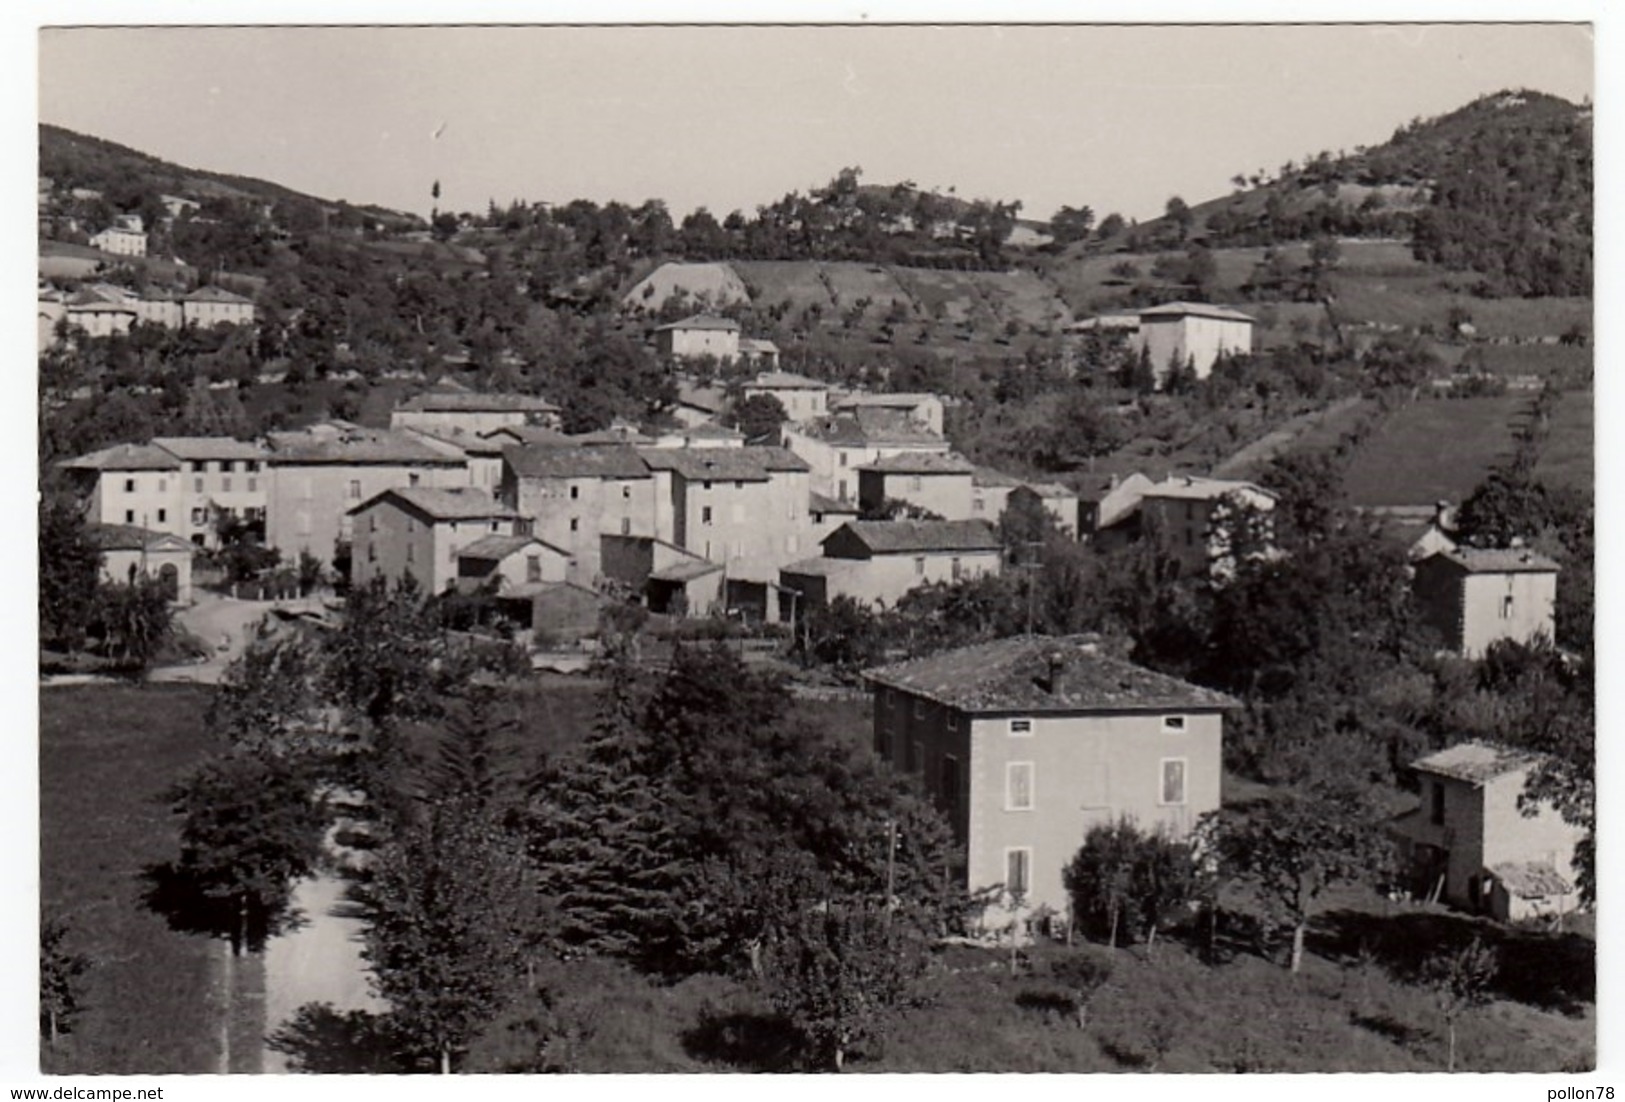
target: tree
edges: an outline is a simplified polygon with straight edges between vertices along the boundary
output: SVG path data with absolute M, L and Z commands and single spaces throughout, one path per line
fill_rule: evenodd
M 61 1034 L 69 1031 L 82 1006 L 82 977 L 90 966 L 90 958 L 70 950 L 66 944 L 71 932 L 67 924 L 57 917 L 42 914 L 40 922 L 39 951 L 39 1021 L 41 1031 L 48 1043 L 54 1045 Z
M 1063 206 L 1052 217 L 1050 221 L 1051 231 L 1057 245 L 1065 246 L 1080 241 L 1087 240 L 1093 228 L 1095 215 L 1091 208 L 1086 205 L 1080 208 Z
M 238 750 L 278 757 L 332 757 L 345 751 L 348 741 L 337 729 L 320 695 L 323 673 L 321 644 L 311 635 L 298 631 L 255 638 L 225 670 L 211 697 L 205 720 L 208 731 Z
M 1107 240 L 1117 235 L 1123 231 L 1126 222 L 1120 214 L 1114 212 L 1107 215 L 1100 223 L 1096 231 L 1096 238 L 1100 240 Z
M 854 1046 L 884 1036 L 890 1013 L 906 996 L 925 965 L 924 947 L 915 931 L 894 920 L 888 906 L 870 900 L 806 900 L 768 948 L 766 970 L 770 1000 L 800 1031 L 809 1063 L 839 1072 Z
M 392 1023 L 406 1042 L 434 1058 L 440 1072 L 449 1075 L 477 1032 L 500 1012 L 525 975 L 526 949 L 539 922 L 531 874 L 520 846 L 475 805 L 454 799 L 432 804 L 419 820 L 402 824 L 377 853 L 362 890 L 368 923 L 364 950 L 378 994 L 390 1004 Z
M 1178 231 L 1178 237 L 1181 242 L 1187 240 L 1194 215 L 1187 203 L 1180 196 L 1172 196 L 1165 205 L 1165 216 L 1174 224 Z
M 1158 932 L 1197 897 L 1200 863 L 1190 844 L 1175 838 L 1163 824 L 1141 842 L 1131 878 L 1131 891 L 1137 911 L 1143 923 L 1148 956 L 1153 953 Z
M 109 653 L 142 665 L 151 660 L 173 633 L 172 610 L 166 588 L 158 578 L 140 577 L 127 584 L 103 583 L 96 589 L 89 632 L 101 639 L 103 648 Z
M 520 806 L 528 777 L 526 767 L 517 757 L 519 718 L 516 702 L 502 689 L 485 681 L 469 686 L 455 703 L 436 744 L 435 758 L 427 778 L 428 797 L 453 800 L 500 820 Z
M 322 684 L 326 694 L 382 732 L 390 731 L 398 720 L 426 717 L 438 711 L 445 670 L 440 661 L 447 649 L 445 636 L 414 575 L 404 574 L 392 587 L 382 575 L 374 578 L 369 585 L 351 590 L 341 627 L 323 639 Z
M 1135 875 L 1143 837 L 1130 820 L 1120 818 L 1116 823 L 1095 825 L 1088 830 L 1082 847 L 1063 871 L 1063 880 L 1073 900 L 1074 915 L 1097 931 L 1105 931 L 1109 947 L 1116 948 L 1119 926 L 1133 926 L 1138 920 Z
M 190 917 L 215 934 L 229 938 L 233 955 L 261 949 L 267 938 L 289 923 L 292 884 L 315 871 L 328 818 L 322 799 L 313 792 L 313 775 L 297 761 L 257 754 L 233 752 L 210 759 L 167 793 L 174 810 L 182 816 L 180 861 L 168 870 L 176 884 L 191 894 L 200 912 Z
M 802 630 L 796 645 L 803 656 L 831 668 L 844 675 L 851 676 L 879 661 L 883 645 L 879 619 L 871 608 L 847 595 L 840 595 L 827 604 L 809 606 L 802 614 Z
M 787 418 L 787 413 L 777 396 L 765 393 L 758 393 L 750 396 L 735 405 L 728 415 L 728 423 L 736 427 L 752 442 L 768 439 L 776 441 L 780 427 Z
M 70 649 L 80 647 L 92 619 L 102 555 L 92 540 L 82 513 L 70 497 L 62 494 L 48 494 L 42 497 L 39 508 L 39 613 L 42 639 Z
M 1253 885 L 1264 903 L 1293 928 L 1289 967 L 1294 974 L 1300 969 L 1307 926 L 1326 890 L 1342 883 L 1370 883 L 1383 875 L 1391 859 L 1391 845 L 1380 830 L 1378 813 L 1361 797 L 1349 791 L 1324 791 L 1308 793 L 1283 792 L 1244 811 L 1224 810 L 1218 813 L 1216 840 L 1222 873 Z
M 1475 936 L 1471 942 L 1452 951 L 1441 951 L 1429 959 L 1424 970 L 1425 982 L 1434 993 L 1446 1024 L 1447 1036 L 1447 1071 L 1454 1072 L 1456 1068 L 1457 1022 L 1468 1009 L 1486 1005 L 1490 1000 L 1490 989 L 1500 966 L 1495 950 L 1485 945 L 1480 937 Z

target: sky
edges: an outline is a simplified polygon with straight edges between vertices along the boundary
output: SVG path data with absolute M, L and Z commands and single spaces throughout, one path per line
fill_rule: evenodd
M 1593 93 L 1593 44 L 1583 25 L 1308 26 L 260 27 L 42 28 L 39 37 L 39 118 L 194 167 L 262 177 L 319 196 L 427 213 L 436 179 L 443 209 L 484 211 L 487 201 L 663 198 L 677 217 L 702 204 L 719 216 L 823 184 L 844 166 L 859 165 L 871 184 L 910 180 L 969 198 L 1021 199 L 1026 216 L 1046 218 L 1064 203 L 1146 219 L 1175 194 L 1195 202 L 1228 192 L 1230 177 L 1319 152 L 1381 142 L 1412 117 L 1444 113 L 1490 91 L 1529 87 L 1577 101 Z

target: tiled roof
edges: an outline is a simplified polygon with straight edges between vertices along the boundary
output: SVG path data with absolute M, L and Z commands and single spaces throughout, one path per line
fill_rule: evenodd
M 833 445 L 856 446 L 881 445 L 940 445 L 946 449 L 946 439 L 922 426 L 902 411 L 882 408 L 860 408 L 853 412 L 824 418 L 787 428 L 792 432 Z
M 1006 487 L 1013 488 L 1021 484 L 1020 480 L 990 467 L 978 465 L 973 468 L 973 485 L 980 487 Z
M 270 464 L 410 464 L 459 465 L 464 459 L 440 450 L 416 435 L 402 430 L 368 429 L 346 423 L 330 424 L 295 432 L 275 432 L 268 434 L 270 449 L 267 457 Z
M 496 443 L 498 448 L 513 443 L 528 445 L 566 445 L 572 443 L 572 439 L 561 431 L 543 426 L 518 425 L 516 426 L 505 426 L 480 434 L 482 439 Z
M 651 477 L 650 470 L 636 450 L 627 446 L 510 446 L 503 451 L 504 460 L 520 478 L 574 478 L 641 479 Z
M 535 545 L 543 546 L 568 556 L 569 552 L 565 550 L 531 535 L 489 535 L 461 549 L 458 553 L 459 558 L 499 561 L 528 546 Z
M 1155 319 L 1194 316 L 1253 323 L 1257 320 L 1252 317 L 1236 310 L 1212 304 L 1187 302 L 1181 301 L 1164 304 L 1139 311 L 1139 317 L 1143 320 L 1147 318 Z
M 748 380 L 743 384 L 743 389 L 828 389 L 829 383 L 792 372 L 774 371 L 759 373 L 754 379 Z
M 868 671 L 864 676 L 873 683 L 902 690 L 970 713 L 1063 713 L 1105 711 L 1162 711 L 1213 710 L 1236 707 L 1238 702 L 1224 694 L 1203 688 L 1103 653 L 1098 637 L 1019 636 L 964 648 Z M 1057 687 L 1050 684 L 1053 661 L 1062 662 L 1062 681 Z
M 1567 895 L 1575 891 L 1574 886 L 1549 863 L 1529 861 L 1525 862 L 1504 862 L 1491 866 L 1490 870 L 1507 888 L 1511 894 L 1525 899 Z
M 726 394 L 722 388 L 697 386 L 691 383 L 678 382 L 678 404 L 688 406 L 714 414 L 719 412 L 726 406 Z
M 1559 565 L 1553 560 L 1528 549 L 1513 548 L 1507 549 L 1484 549 L 1465 547 L 1439 552 L 1443 558 L 1470 573 L 1542 573 L 1559 571 Z
M 1416 771 L 1430 773 L 1479 784 L 1533 764 L 1538 760 L 1538 756 L 1530 752 L 1479 741 L 1467 741 L 1447 748 L 1413 762 L 1411 768 Z
M 768 481 L 774 471 L 809 471 L 808 463 L 783 447 L 758 447 L 681 449 L 677 448 L 642 448 L 638 453 L 651 470 L 671 470 L 689 481 L 712 480 Z
M 778 346 L 771 340 L 763 338 L 755 338 L 741 337 L 739 343 L 740 353 L 755 355 L 765 355 L 779 352 Z
M 89 454 L 65 461 L 61 465 L 68 468 L 120 471 L 156 470 L 179 470 L 180 462 L 176 456 L 162 449 L 149 444 L 122 443 Z
M 1075 498 L 1079 495 L 1075 491 L 1058 483 L 1024 483 L 1025 487 L 1041 498 Z
M 861 511 L 859 505 L 854 501 L 844 501 L 824 495 L 816 491 L 811 491 L 809 495 L 809 511 L 817 513 L 828 513 L 857 516 Z
M 691 426 L 676 428 L 663 432 L 660 436 L 687 439 L 711 439 L 744 440 L 744 434 L 738 430 L 712 421 Z
M 857 467 L 856 470 L 890 473 L 927 474 L 972 474 L 974 467 L 964 459 L 950 454 L 929 452 L 914 452 L 883 457 Z
M 126 550 L 141 551 L 192 551 L 194 546 L 174 534 L 158 532 L 132 525 L 90 524 L 85 527 L 91 542 L 102 551 Z
M 827 577 L 860 569 L 862 565 L 861 560 L 816 557 L 796 561 L 781 568 L 781 574 L 794 574 Z
M 1193 476 L 1171 476 L 1161 482 L 1155 483 L 1144 491 L 1144 497 L 1210 501 L 1236 493 L 1247 493 L 1260 494 L 1271 499 L 1277 498 L 1274 493 L 1252 482 L 1206 478 Z
M 612 427 L 599 430 L 567 436 L 566 440 L 571 444 L 587 446 L 622 445 L 645 445 L 653 443 L 653 439 L 635 430 L 619 427 Z
M 182 297 L 182 302 L 217 303 L 251 305 L 252 300 L 215 286 L 204 286 Z
M 684 583 L 722 570 L 720 565 L 701 558 L 691 558 L 672 563 L 659 569 L 651 571 L 649 578 L 655 580 Z
M 518 514 L 502 505 L 482 490 L 470 487 L 456 488 L 437 488 L 417 486 L 387 489 L 349 511 L 353 514 L 362 512 L 387 499 L 394 499 L 407 504 L 435 520 L 462 520 L 496 518 L 516 519 Z
M 984 520 L 858 520 L 847 522 L 842 528 L 851 531 L 873 554 L 942 551 L 991 551 L 1001 549 L 1002 545 L 993 527 Z
M 215 460 L 262 459 L 268 454 L 263 444 L 238 440 L 228 437 L 155 437 L 151 443 L 183 460 Z
M 892 392 L 890 393 L 851 393 L 841 396 L 836 403 L 837 408 L 858 407 L 870 407 L 900 409 L 911 409 L 927 401 L 940 400 L 938 395 L 925 392 Z
M 681 329 L 724 330 L 738 331 L 741 325 L 735 320 L 709 315 L 698 314 L 669 324 L 658 327 L 656 332 Z
M 431 391 L 418 394 L 398 405 L 396 409 L 407 412 L 500 412 L 545 413 L 558 412 L 559 407 L 539 396 L 507 393 L 479 393 L 466 391 Z

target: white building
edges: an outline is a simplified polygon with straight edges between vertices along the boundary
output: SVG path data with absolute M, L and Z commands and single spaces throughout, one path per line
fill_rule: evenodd
M 1220 355 L 1251 353 L 1255 319 L 1236 310 L 1210 304 L 1175 302 L 1143 310 L 1139 313 L 1138 347 L 1147 354 L 1160 384 L 1174 366 L 1192 365 L 1198 378 L 1207 378 Z
M 114 226 L 103 230 L 89 238 L 89 244 L 93 247 L 115 255 L 137 257 L 144 257 L 147 253 L 147 235 L 143 232 L 128 229 L 121 226 Z

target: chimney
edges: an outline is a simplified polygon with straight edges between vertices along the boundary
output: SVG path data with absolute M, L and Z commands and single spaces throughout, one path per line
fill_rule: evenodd
M 1047 675 L 1046 689 L 1053 696 L 1060 696 L 1066 692 L 1070 682 L 1067 656 L 1062 650 L 1051 650 L 1045 656 Z

